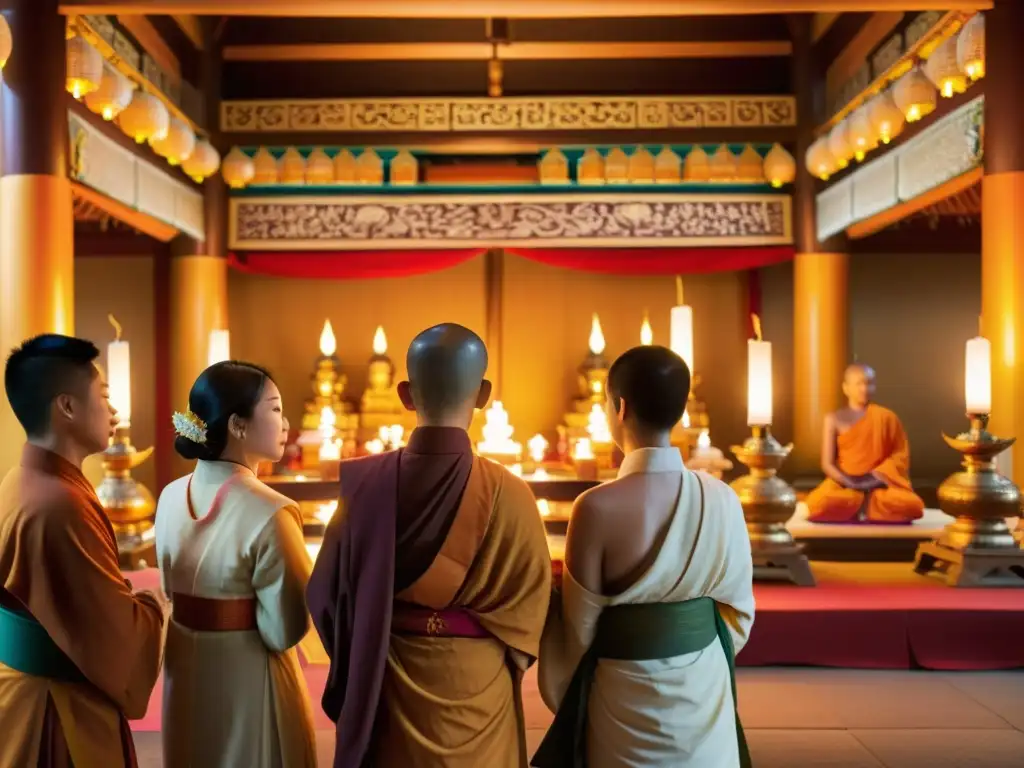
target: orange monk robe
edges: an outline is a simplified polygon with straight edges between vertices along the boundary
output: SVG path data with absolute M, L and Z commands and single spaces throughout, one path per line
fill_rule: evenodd
M 467 484 L 458 515 L 440 553 L 426 573 L 396 598 L 434 608 L 458 607 L 471 611 L 493 638 L 485 639 L 392 635 L 382 693 L 375 764 L 411 768 L 525 768 L 528 764 L 521 687 L 523 672 L 537 657 L 550 595 L 551 567 L 543 525 L 529 487 L 498 464 L 477 457 Z
M 93 489 L 79 469 L 57 455 L 30 445 L 25 448 L 20 466 L 10 471 L 0 485 L 0 600 L 6 607 L 28 611 L 84 676 L 87 683 L 68 683 L 25 674 L 0 663 L 0 766 L 14 768 L 117 768 L 136 765 L 131 736 L 125 718 L 143 718 L 160 670 L 165 616 L 155 599 L 146 595 L 136 596 L 120 573 L 115 536 Z
M 886 487 L 872 491 L 868 494 L 843 487 L 829 477 L 809 494 L 806 501 L 809 511 L 809 519 L 815 522 L 853 522 L 864 507 L 866 521 L 880 523 L 905 523 L 918 519 L 923 515 L 924 503 L 913 491 L 909 478 L 909 447 L 905 432 L 896 414 L 883 407 L 871 403 L 861 419 L 845 432 L 837 435 L 837 449 L 836 464 L 840 471 L 852 477 L 872 474 L 886 483 Z

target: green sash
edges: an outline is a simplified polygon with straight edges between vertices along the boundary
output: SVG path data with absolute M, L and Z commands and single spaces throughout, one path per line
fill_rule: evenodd
M 84 676 L 71 660 L 53 641 L 39 622 L 29 615 L 0 606 L 0 663 L 24 674 L 65 682 L 77 683 L 86 681 Z
M 658 604 L 625 604 L 607 608 L 600 614 L 595 639 L 577 667 L 552 725 L 531 762 L 535 768 L 587 768 L 586 755 L 587 712 L 590 689 L 599 659 L 639 661 L 671 658 L 703 650 L 717 640 L 721 642 L 728 662 L 734 702 L 736 698 L 734 646 L 728 628 L 711 597 L 700 597 L 683 602 Z M 737 711 L 735 719 L 741 767 L 751 767 L 749 752 Z

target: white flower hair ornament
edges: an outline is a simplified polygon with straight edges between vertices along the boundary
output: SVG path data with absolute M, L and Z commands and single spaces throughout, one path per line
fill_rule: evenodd
M 188 408 L 183 412 L 174 412 L 172 416 L 172 422 L 176 434 L 198 444 L 205 444 L 207 441 L 207 426 L 205 422 L 196 415 Z

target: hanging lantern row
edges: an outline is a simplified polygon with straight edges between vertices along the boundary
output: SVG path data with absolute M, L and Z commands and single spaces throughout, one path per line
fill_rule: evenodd
M 89 109 L 109 121 L 116 120 L 122 131 L 139 143 L 148 142 L 154 153 L 163 158 L 172 166 L 180 166 L 185 173 L 199 183 L 217 172 L 220 164 L 219 154 L 207 141 L 197 138 L 189 124 L 182 120 L 171 116 L 166 106 L 159 98 L 137 87 L 130 79 L 104 60 L 100 52 L 81 36 L 74 34 L 67 38 L 67 62 L 66 89 L 77 99 L 82 99 Z M 3 28 L 0 28 L 0 54 L 2 54 Z
M 805 159 L 807 171 L 825 181 L 833 174 L 847 167 L 852 160 L 860 161 L 880 144 L 887 144 L 901 133 L 905 124 L 918 121 L 935 110 L 938 96 L 949 98 L 965 92 L 969 83 L 985 76 L 984 14 L 978 13 L 967 22 L 957 35 L 947 39 L 937 46 L 928 59 L 897 79 L 892 87 L 872 97 L 839 122 L 808 149 Z
M 372 148 L 365 149 L 357 156 L 347 149 L 342 149 L 332 157 L 322 148 L 315 148 L 305 156 L 296 147 L 289 147 L 277 158 L 267 147 L 261 147 L 252 157 L 234 146 L 225 158 L 221 168 L 222 175 L 229 186 L 236 189 L 244 188 L 250 184 L 263 185 L 291 185 L 365 184 L 380 185 L 384 183 L 384 161 Z M 389 181 L 396 185 L 412 185 L 418 182 L 418 162 L 409 150 L 401 150 L 389 162 Z

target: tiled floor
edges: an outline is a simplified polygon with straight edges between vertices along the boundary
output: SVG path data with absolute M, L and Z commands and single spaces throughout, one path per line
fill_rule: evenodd
M 848 670 L 742 669 L 739 673 L 740 707 L 756 768 L 1011 768 L 1024 766 L 1024 673 L 869 672 Z M 551 718 L 534 687 L 528 684 L 525 696 L 531 749 L 538 744 Z M 162 768 L 158 733 L 136 733 L 141 768 Z M 333 752 L 333 733 L 318 733 L 321 766 L 330 766 Z

